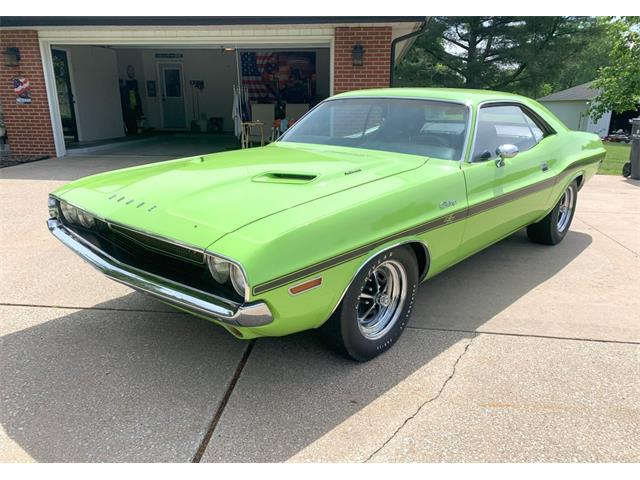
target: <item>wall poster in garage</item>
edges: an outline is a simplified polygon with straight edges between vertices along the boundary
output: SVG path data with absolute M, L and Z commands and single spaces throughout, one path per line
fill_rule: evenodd
M 316 97 L 316 52 L 291 52 L 245 51 L 240 54 L 242 82 L 249 90 L 250 101 L 258 103 L 277 103 L 314 104 Z

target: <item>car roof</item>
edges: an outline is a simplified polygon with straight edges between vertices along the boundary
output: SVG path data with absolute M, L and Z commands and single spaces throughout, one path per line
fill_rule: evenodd
M 516 101 L 527 103 L 531 100 L 526 97 L 510 93 L 487 90 L 473 89 L 443 88 L 409 88 L 403 87 L 397 88 L 371 89 L 351 91 L 336 95 L 332 98 L 377 97 L 419 98 L 439 100 L 460 102 L 464 103 L 477 104 L 487 101 Z

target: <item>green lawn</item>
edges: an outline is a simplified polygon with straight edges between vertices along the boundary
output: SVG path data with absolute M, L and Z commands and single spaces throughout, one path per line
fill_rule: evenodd
M 607 153 L 604 161 L 597 172 L 598 174 L 613 175 L 622 175 L 622 168 L 624 164 L 629 161 L 630 149 L 630 144 L 610 143 L 604 142 Z

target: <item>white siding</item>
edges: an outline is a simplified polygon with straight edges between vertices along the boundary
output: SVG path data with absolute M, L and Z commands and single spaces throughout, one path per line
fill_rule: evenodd
M 573 101 L 543 101 L 539 102 L 552 111 L 569 129 L 595 133 L 601 136 L 605 136 L 608 132 L 609 125 L 612 113 L 608 112 L 596 122 L 591 121 L 588 111 L 590 105 L 585 101 L 572 100 Z
M 587 131 L 597 134 L 602 137 L 606 136 L 609 132 L 609 127 L 611 119 L 611 112 L 606 112 L 597 122 L 593 122 L 590 118 L 587 127 Z
M 541 103 L 554 113 L 569 129 L 576 130 L 583 130 L 585 124 L 584 120 L 584 116 L 588 107 L 585 101 L 558 101 L 546 102 L 542 101 Z

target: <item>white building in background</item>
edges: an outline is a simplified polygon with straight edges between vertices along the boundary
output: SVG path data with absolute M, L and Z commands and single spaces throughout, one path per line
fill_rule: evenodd
M 589 107 L 600 92 L 596 89 L 590 88 L 591 82 L 583 84 L 539 98 L 538 101 L 545 106 L 557 116 L 570 129 L 595 133 L 602 137 L 606 136 L 609 132 L 609 128 L 611 123 L 611 112 L 606 112 L 597 122 L 593 122 L 589 115 Z

